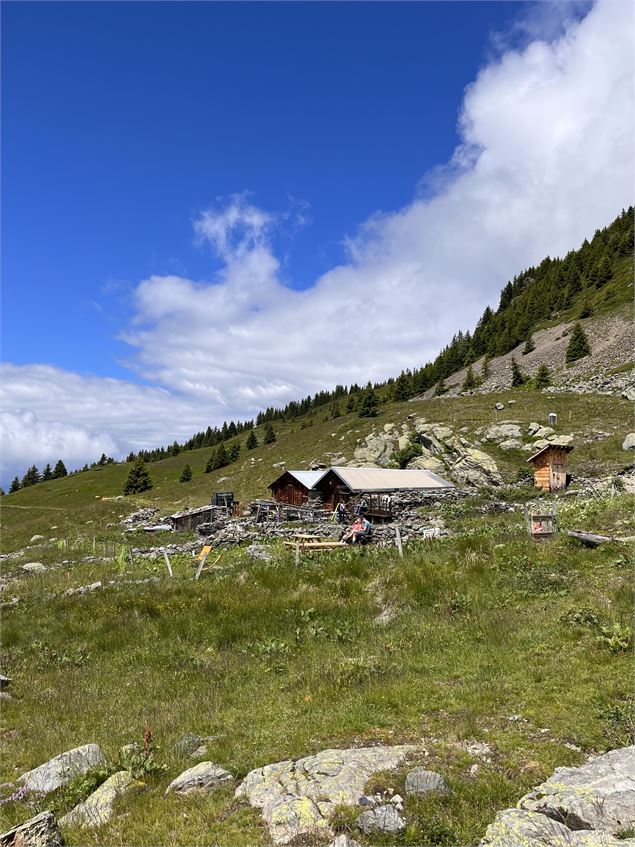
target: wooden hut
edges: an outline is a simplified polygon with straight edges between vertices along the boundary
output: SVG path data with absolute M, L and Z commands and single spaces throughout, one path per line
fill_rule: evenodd
M 315 491 L 322 495 L 324 508 L 333 511 L 341 501 L 350 509 L 363 499 L 367 505 L 367 514 L 371 517 L 383 519 L 390 518 L 392 513 L 392 495 L 398 492 L 415 491 L 430 491 L 453 488 L 452 484 L 435 473 L 422 469 L 395 469 L 339 467 L 332 468 L 325 472 L 315 485 Z
M 555 441 L 543 447 L 526 461 L 533 463 L 534 471 L 534 486 L 550 492 L 564 490 L 567 485 L 567 475 L 565 465 L 567 453 L 573 451 L 573 446 L 567 443 Z
M 268 486 L 276 503 L 282 503 L 294 506 L 303 506 L 314 494 L 314 485 L 326 474 L 325 470 L 317 471 L 286 471 Z

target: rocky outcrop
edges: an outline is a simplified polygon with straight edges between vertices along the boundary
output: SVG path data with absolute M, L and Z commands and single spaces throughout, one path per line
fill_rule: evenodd
M 395 768 L 418 749 L 412 745 L 382 746 L 355 749 L 329 750 L 294 761 L 278 762 L 250 772 L 236 791 L 236 797 L 246 797 L 252 806 L 262 809 L 262 814 L 275 844 L 286 844 L 296 837 L 316 833 L 330 833 L 329 819 L 338 805 L 355 805 L 364 791 L 365 783 L 374 773 Z
M 183 795 L 195 793 L 209 793 L 225 783 L 233 780 L 233 775 L 221 767 L 211 762 L 201 762 L 182 773 L 168 785 L 164 795 L 175 793 Z
M 440 774 L 420 767 L 414 769 L 408 773 L 405 783 L 405 790 L 408 795 L 421 796 L 435 791 L 444 794 L 448 794 L 448 788 L 446 782 Z
M 615 847 L 627 845 L 635 847 L 635 838 L 620 838 L 616 836 L 635 831 L 635 746 L 612 751 L 590 760 L 581 767 L 558 768 L 551 777 L 521 799 L 517 808 L 499 812 L 480 843 L 481 847 Z
M 47 794 L 66 784 L 78 776 L 106 763 L 100 748 L 97 744 L 87 744 L 63 753 L 36 768 L 21 775 L 17 781 L 22 784 L 27 790 L 43 794 Z
M 542 813 L 574 829 L 590 829 L 606 831 L 614 834 L 623 830 L 635 829 L 635 745 L 627 748 L 612 751 L 588 762 L 580 768 L 558 768 L 550 778 L 520 800 L 518 808 Z
M 376 832 L 389 833 L 397 833 L 405 829 L 406 823 L 393 804 L 385 804 L 368 810 L 362 813 L 356 820 L 356 824 L 361 831 L 368 835 L 371 835 Z
M 51 811 L 44 811 L 22 824 L 16 826 L 0 835 L 0 847 L 62 847 L 65 843 L 54 815 Z
M 635 449 L 635 433 L 629 433 L 625 438 L 621 448 L 626 451 L 633 449 Z
M 136 781 L 129 771 L 120 771 L 110 777 L 89 796 L 86 800 L 79 804 L 60 820 L 60 825 L 64 827 L 75 826 L 91 828 L 102 826 L 110 820 L 113 814 L 115 799 L 135 787 L 141 787 L 143 783 Z

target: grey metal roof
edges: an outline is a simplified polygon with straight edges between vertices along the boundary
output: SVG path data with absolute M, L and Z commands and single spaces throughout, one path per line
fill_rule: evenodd
M 350 467 L 336 467 L 331 469 L 352 491 L 379 492 L 384 491 L 453 488 L 453 484 L 427 469 L 383 469 L 362 467 L 358 468 Z
M 320 480 L 328 470 L 324 469 L 323 470 L 311 471 L 306 471 L 288 470 L 283 472 L 280 476 L 284 476 L 285 473 L 289 473 L 292 476 L 302 485 L 309 490 L 313 488 L 319 480 Z M 273 482 L 269 487 L 274 484 Z

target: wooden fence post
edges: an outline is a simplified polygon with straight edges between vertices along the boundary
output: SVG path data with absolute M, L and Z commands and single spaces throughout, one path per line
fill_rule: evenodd
M 196 572 L 195 577 L 195 581 L 198 581 L 208 555 L 208 553 L 204 553 L 206 554 L 202 557 Z
M 401 529 L 397 526 L 395 530 L 396 534 L 396 543 L 399 553 L 399 557 L 403 559 L 403 548 L 400 530 Z
M 166 551 L 164 551 L 163 554 L 169 575 L 171 577 L 173 577 L 173 573 L 172 569 L 168 555 Z
M 300 553 L 300 545 L 299 541 L 296 541 L 295 552 L 295 565 L 299 567 Z

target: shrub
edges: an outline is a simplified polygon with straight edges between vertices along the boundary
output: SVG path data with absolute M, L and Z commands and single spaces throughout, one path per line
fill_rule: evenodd
M 259 444 L 255 431 L 251 430 L 246 440 L 245 445 L 249 451 L 250 450 L 256 448 Z
M 192 477 L 192 470 L 190 465 L 186 464 L 183 468 L 182 472 L 179 478 L 179 482 L 183 483 L 191 481 Z
M 468 391 L 472 390 L 478 386 L 478 382 L 475 376 L 471 364 L 468 368 L 462 387 L 461 391 Z
M 543 363 L 539 368 L 536 374 L 534 381 L 534 387 L 537 389 L 541 389 L 547 387 L 551 384 L 550 372 L 546 364 Z
M 511 386 L 512 388 L 521 386 L 526 383 L 526 378 L 520 369 L 514 357 L 512 357 L 511 362 L 511 375 L 512 373 Z

